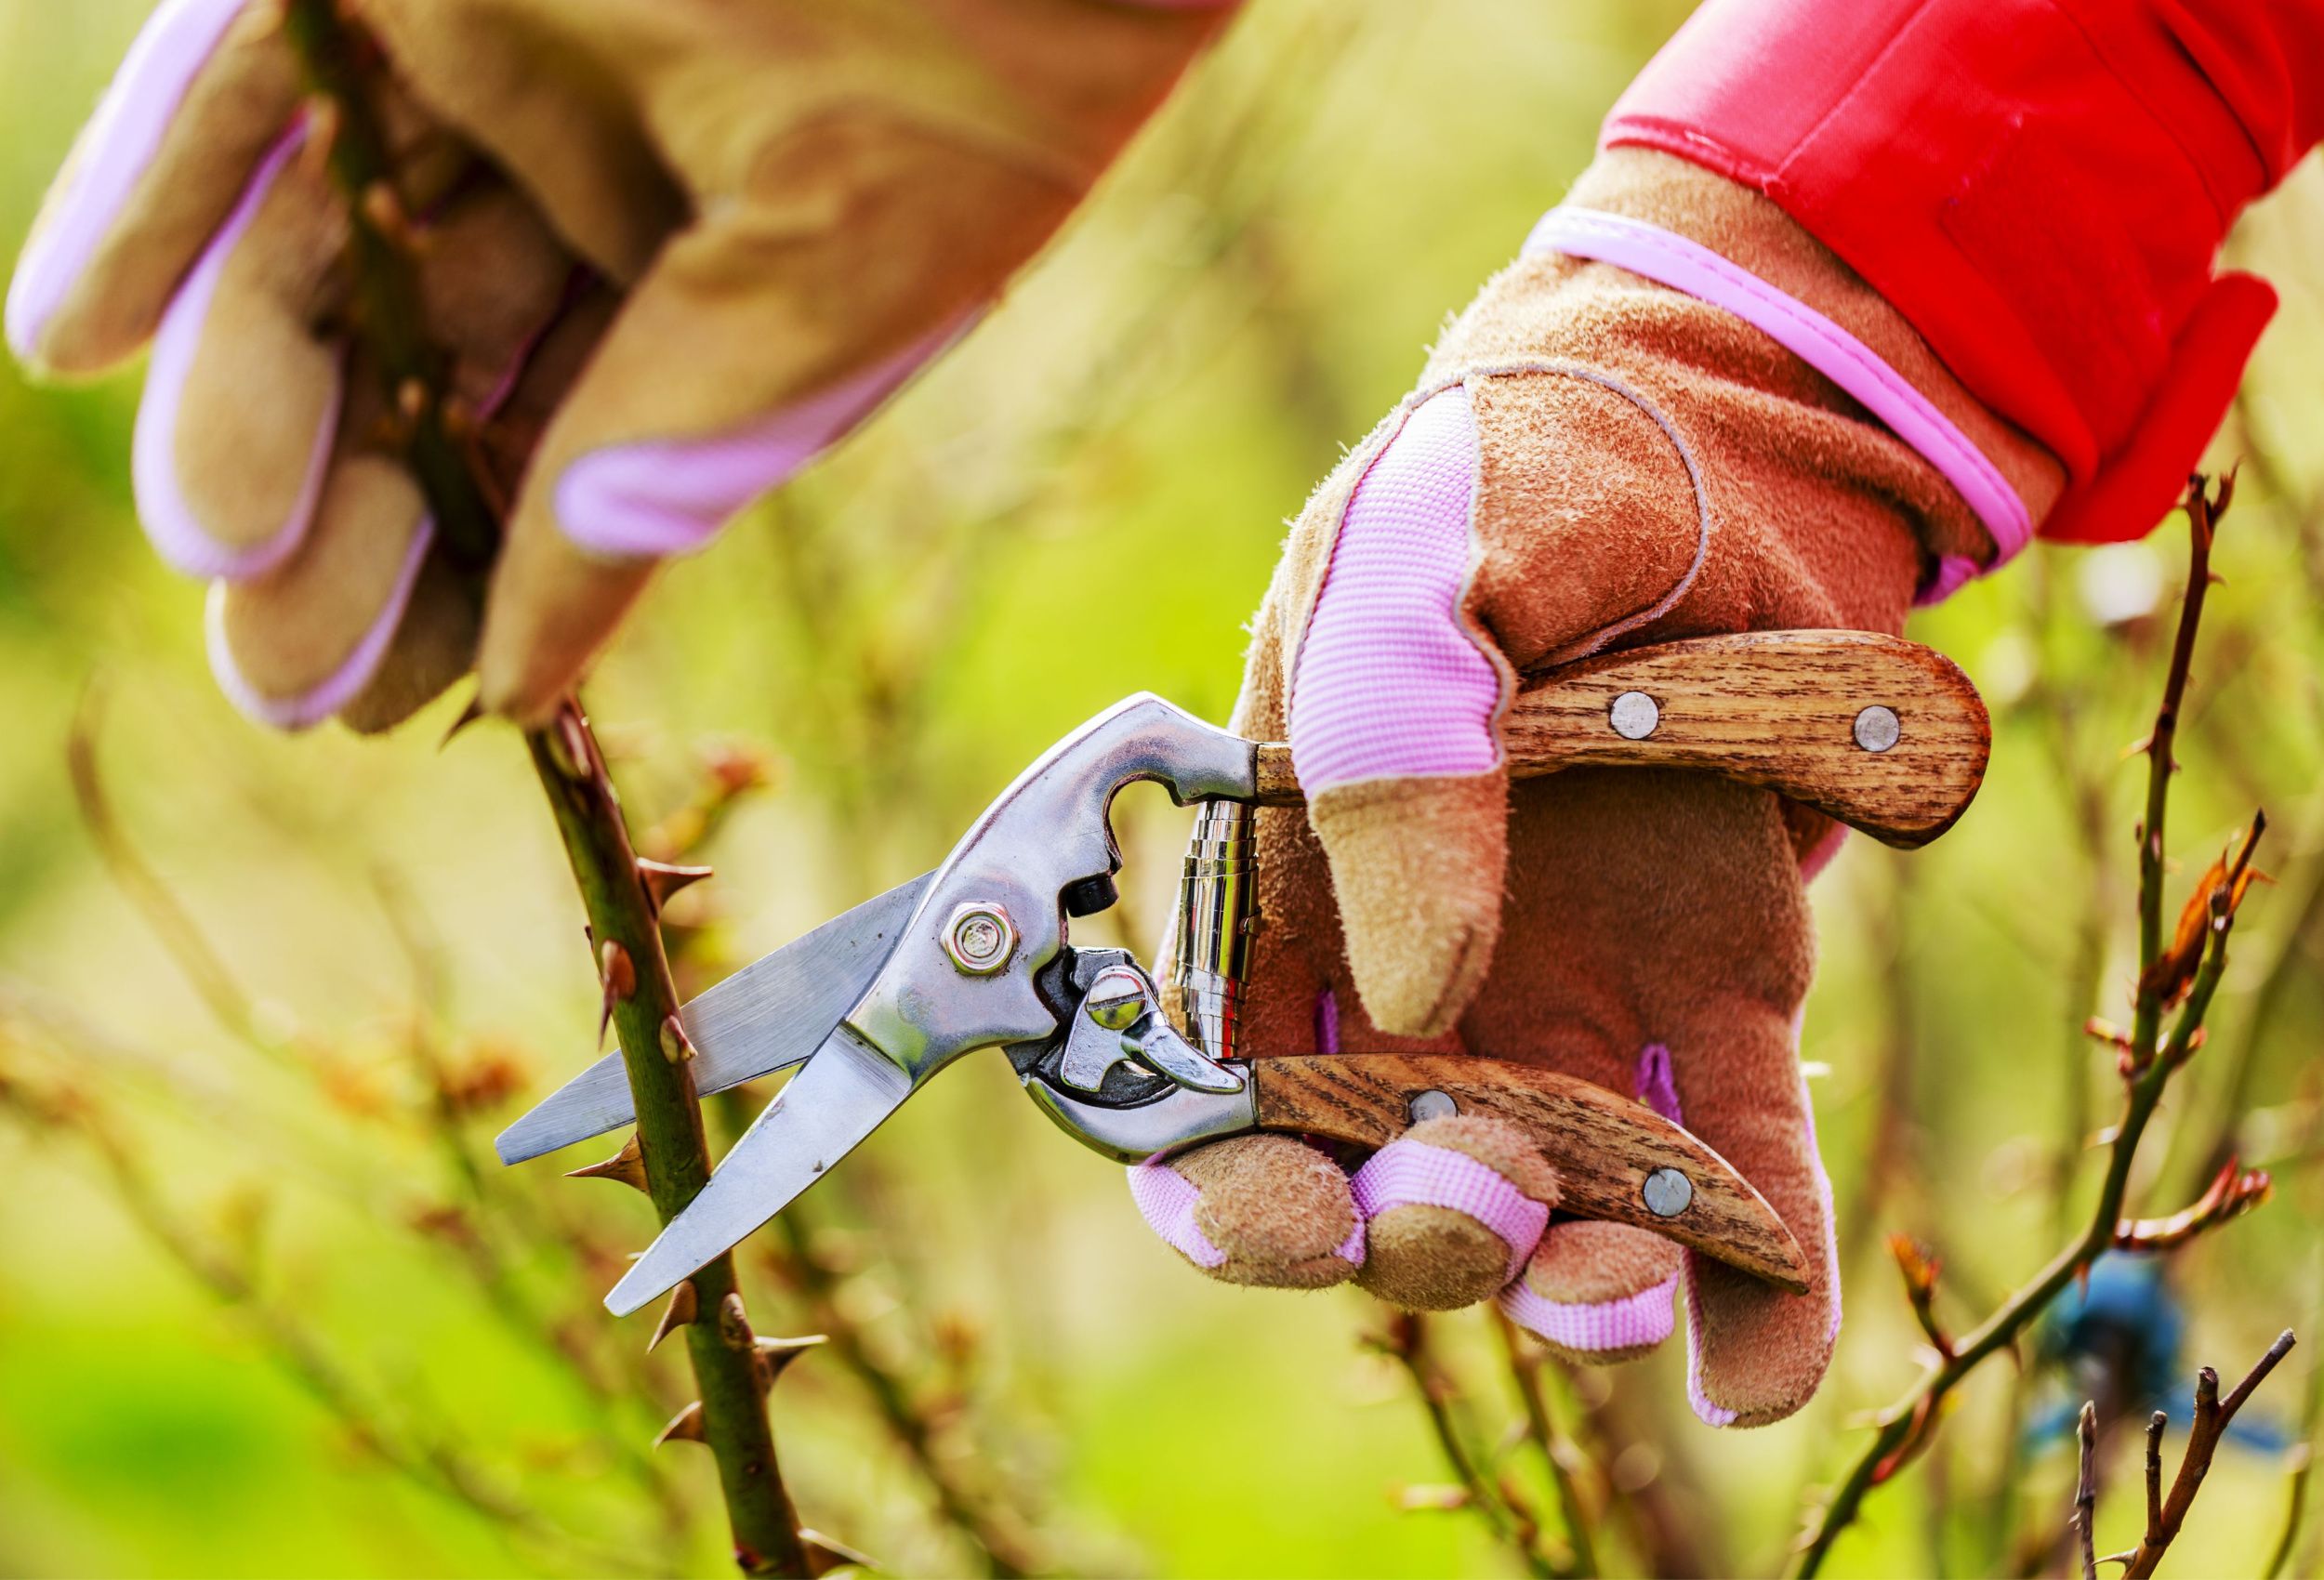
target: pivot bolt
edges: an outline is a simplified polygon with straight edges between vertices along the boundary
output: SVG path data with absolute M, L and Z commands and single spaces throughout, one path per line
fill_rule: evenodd
M 1445 1091 L 1431 1089 L 1418 1094 L 1411 1099 L 1408 1109 L 1411 1121 L 1416 1124 L 1441 1117 L 1452 1115 L 1458 1112 L 1456 1101 Z
M 1609 706 L 1609 723 L 1618 734 L 1628 740 L 1642 740 L 1651 735 L 1658 726 L 1659 712 L 1657 704 L 1644 691 L 1631 691 L 1618 694 Z
M 1007 965 L 1018 942 L 1017 930 L 1003 905 L 993 902 L 970 902 L 956 907 L 945 927 L 941 944 L 957 969 L 963 974 L 980 976 L 995 974 Z
M 1854 740 L 1863 749 L 1875 754 L 1890 750 L 1901 737 L 1901 725 L 1897 713 L 1885 705 L 1874 704 L 1862 709 L 1855 717 L 1853 728 Z
M 1685 1211 L 1692 1202 L 1693 1189 L 1690 1180 L 1677 1169 L 1663 1166 L 1649 1174 L 1643 1184 L 1642 1198 L 1648 1210 L 1658 1218 L 1673 1218 Z

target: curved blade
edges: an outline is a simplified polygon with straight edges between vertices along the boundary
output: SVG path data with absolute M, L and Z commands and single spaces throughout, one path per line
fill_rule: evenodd
M 772 1218 L 857 1145 L 905 1100 L 914 1087 L 905 1072 L 843 1025 L 836 1028 L 806 1065 L 736 1143 L 701 1192 L 674 1218 L 607 1297 L 604 1303 L 615 1315 L 627 1315 L 653 1300 Z
M 693 1069 L 697 1095 L 705 1097 L 804 1061 L 863 995 L 885 964 L 933 874 L 930 872 L 868 900 L 738 971 L 688 1003 L 680 1013 L 696 1053 Z M 619 1051 L 601 1058 L 511 1125 L 495 1142 L 503 1165 L 521 1163 L 634 1121 L 634 1109 Z

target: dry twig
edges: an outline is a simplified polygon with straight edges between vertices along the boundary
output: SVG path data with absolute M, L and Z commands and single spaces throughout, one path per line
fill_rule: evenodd
M 1367 1336 L 1367 1345 L 1402 1366 L 1413 1383 L 1447 1466 L 1457 1477 L 1463 1495 L 1444 1507 L 1464 1507 L 1477 1513 L 1493 1534 L 1539 1580 L 1557 1580 L 1576 1573 L 1569 1558 L 1545 1551 L 1538 1521 L 1512 1488 L 1489 1473 L 1486 1460 L 1470 1444 L 1453 1408 L 1457 1389 L 1430 1356 L 1428 1320 L 1419 1313 L 1390 1310 L 1382 1327 Z
M 2078 1541 L 2083 1580 L 2096 1580 L 2096 1558 L 2094 1548 L 2095 1466 L 2096 1427 L 2094 1403 L 2084 1402 L 2078 1417 L 2079 1472 L 2071 1524 Z
M 2139 1547 L 2105 1560 L 2124 1564 L 2125 1580 L 2145 1580 L 2156 1573 L 2172 1543 L 2175 1540 L 2209 1471 L 2217 1446 L 2237 1413 L 2296 1343 L 2294 1333 L 2287 1328 L 2238 1385 L 2222 1398 L 2217 1372 L 2207 1365 L 2199 1374 L 2190 1439 L 2167 1497 L 2162 1493 L 2160 1481 L 2160 1442 L 2167 1416 L 2157 1411 L 2149 1423 L 2147 1442 L 2146 1526 Z

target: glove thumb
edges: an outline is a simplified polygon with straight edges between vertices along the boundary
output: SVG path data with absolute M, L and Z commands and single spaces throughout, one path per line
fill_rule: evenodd
M 1393 1035 L 1438 1036 L 1451 1029 L 1485 978 L 1499 938 L 1507 857 L 1507 776 L 1497 769 L 1480 774 L 1377 780 L 1327 789 L 1312 798 L 1309 816 L 1327 854 L 1343 928 L 1350 970 L 1367 1017 L 1376 1027 Z
M 1338 530 L 1294 535 L 1329 552 L 1294 668 L 1288 726 L 1295 766 L 1308 793 L 1310 820 L 1327 857 L 1353 981 L 1371 1023 L 1393 1035 L 1429 1036 L 1448 1031 L 1483 981 L 1499 937 L 1507 854 L 1508 779 L 1495 728 L 1510 668 L 1461 608 L 1473 560 L 1471 516 L 1478 471 L 1477 427 L 1464 389 L 1454 387 L 1415 401 L 1384 426 L 1385 442 L 1353 458 L 1343 506 L 1328 483 L 1309 512 Z

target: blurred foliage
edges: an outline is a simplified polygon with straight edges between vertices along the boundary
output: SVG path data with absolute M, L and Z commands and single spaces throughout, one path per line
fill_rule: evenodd
M 198 591 L 163 573 L 137 540 L 125 478 L 135 375 L 61 393 L 0 378 L 0 1573 L 574 1573 L 724 1566 L 706 1463 L 689 1444 L 649 1450 L 682 1369 L 594 1300 L 651 1218 L 620 1187 L 492 1165 L 489 1135 L 590 1055 L 597 994 L 558 849 L 513 738 L 480 730 L 438 751 L 451 702 L 386 743 L 271 736 L 235 717 L 203 673 Z M 968 342 L 839 453 L 662 585 L 592 689 L 637 823 L 720 869 L 676 907 L 688 991 L 927 862 L 1031 753 L 1103 704 L 1141 687 L 1223 718 L 1284 516 L 1413 375 L 1426 341 L 1584 165 L 1603 110 L 1685 9 L 1677 3 L 1283 0 L 1254 9 L 1066 233 Z M 800 1232 L 751 1244 L 760 1327 L 839 1336 L 787 1371 L 774 1402 L 787 1471 L 805 1518 L 909 1573 L 1001 1564 L 1189 1575 L 1492 1573 L 1508 1562 L 1454 1494 L 1429 1421 L 1364 1297 L 1236 1292 L 1197 1279 L 1141 1229 L 1116 1172 L 1055 1138 L 994 1062 L 974 1061 L 916 1102 L 813 1198 Z M 2045 1259 L 2092 1197 L 2085 1142 L 2115 1112 L 2111 1060 L 2079 1027 L 2128 994 L 2137 766 L 2121 756 L 2151 714 L 2180 556 L 2170 540 L 2096 552 L 2046 551 L 1921 618 L 1914 633 L 1961 658 L 1996 711 L 1994 772 L 1961 829 L 1908 860 L 1857 842 L 1816 888 L 1825 964 L 1803 1038 L 1848 1257 L 1849 1319 L 1823 1395 L 1778 1428 L 1718 1435 L 1692 1420 L 1677 1354 L 1548 1390 L 1587 1498 L 1614 1494 L 1600 1558 L 1763 1573 L 1781 1566 L 1805 1501 L 1857 1452 L 1855 1416 L 1909 1383 L 1921 1334 L 1882 1242 L 1904 1231 L 1942 1257 L 1938 1315 L 1969 1321 Z M 2133 1198 L 2153 1215 L 2192 1202 L 2227 1149 L 2277 1177 L 2275 1204 L 2172 1256 L 2172 1347 L 2235 1372 L 2283 1325 L 2318 1326 L 2317 1036 L 2324 1031 L 2324 199 L 2312 164 L 2234 242 L 2288 296 L 2217 455 L 2248 462 L 2199 662 L 2172 833 L 2190 878 L 2259 803 L 2278 830 L 2205 1047 L 2157 1123 Z M 2060 1560 L 2074 1474 L 2070 1430 L 2034 1433 L 2074 1365 L 2028 1351 L 1975 1377 L 1927 1459 L 1869 1503 L 1830 1572 L 1978 1573 Z M 15 239 L 144 7 L 5 0 L 0 19 L 0 234 Z M 2214 1573 L 2261 1570 L 2282 1540 L 2292 1455 L 2228 1445 L 2181 1544 Z M 1142 945 L 1165 918 L 1183 816 L 1136 795 L 1122 806 L 1126 937 Z M 1472 1312 L 1431 1323 L 1429 1364 L 1480 1422 L 1518 1412 L 1499 1336 Z M 2291 1441 L 2313 1430 L 2318 1371 L 2305 1346 L 2257 1404 Z M 138 861 L 214 960 L 191 977 L 121 876 Z M 78 814 L 66 751 L 77 719 L 113 821 L 110 850 Z M 2138 1499 L 2100 1499 L 2099 1550 L 2127 1546 Z M 2137 1419 L 2102 1445 L 2113 1482 L 2136 1483 Z M 1512 1455 L 1505 1469 L 1539 1509 L 1542 1468 Z M 2300 1535 L 2284 1573 L 2316 1573 L 2320 1549 Z

